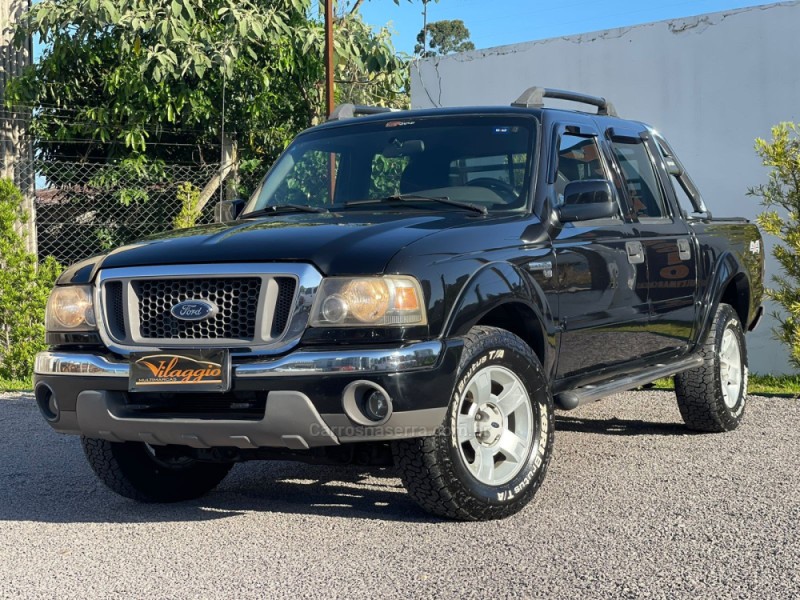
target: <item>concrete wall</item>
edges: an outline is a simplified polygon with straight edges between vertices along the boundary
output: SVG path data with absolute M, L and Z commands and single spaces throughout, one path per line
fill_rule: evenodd
M 531 85 L 568 89 L 604 96 L 613 102 L 621 116 L 648 122 L 665 135 L 695 180 L 713 214 L 755 217 L 759 210 L 758 201 L 745 195 L 748 188 L 766 180 L 766 172 L 752 148 L 755 137 L 769 137 L 771 125 L 788 120 L 800 121 L 800 56 L 795 43 L 800 34 L 800 2 L 796 1 L 501 47 L 421 61 L 412 68 L 412 107 L 509 104 Z M 766 320 L 748 339 L 751 369 L 759 373 L 782 373 L 790 370 L 783 347 L 771 339 L 772 320 Z M 777 270 L 770 256 L 767 273 Z

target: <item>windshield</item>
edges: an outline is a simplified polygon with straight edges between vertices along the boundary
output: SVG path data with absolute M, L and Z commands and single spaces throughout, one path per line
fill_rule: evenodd
M 459 210 L 456 204 L 426 203 L 425 196 L 443 198 L 484 208 L 491 212 L 524 208 L 526 204 L 537 122 L 529 117 L 492 115 L 488 116 L 407 118 L 390 121 L 352 123 L 344 126 L 304 134 L 289 146 L 248 202 L 244 214 L 277 207 L 310 206 L 330 210 L 385 207 L 396 209 L 399 203 L 387 201 L 401 197 L 406 205 L 444 210 Z

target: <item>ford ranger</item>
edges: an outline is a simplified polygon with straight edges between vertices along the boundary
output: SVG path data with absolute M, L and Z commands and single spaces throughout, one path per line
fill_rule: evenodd
M 554 447 L 554 408 L 566 410 L 673 375 L 678 407 L 689 429 L 714 432 L 734 430 L 743 418 L 747 389 L 746 331 L 754 329 L 762 315 L 763 249 L 759 230 L 745 219 L 712 217 L 688 173 L 662 135 L 643 123 L 620 118 L 607 100 L 584 94 L 534 87 L 509 107 L 449 108 L 398 112 L 343 104 L 327 122 L 301 133 L 272 167 L 248 201 L 221 203 L 219 223 L 157 235 L 73 265 L 59 279 L 47 307 L 47 350 L 35 358 L 35 399 L 44 418 L 58 432 L 80 435 L 87 460 L 99 478 L 116 493 L 142 502 L 168 502 L 196 498 L 217 486 L 237 461 L 280 459 L 396 466 L 409 495 L 432 514 L 463 520 L 501 519 L 523 508 L 541 485 Z M 544 107 L 547 97 L 593 107 L 586 111 Z

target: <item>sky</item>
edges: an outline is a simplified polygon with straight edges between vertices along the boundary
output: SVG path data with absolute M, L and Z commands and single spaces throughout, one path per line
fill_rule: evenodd
M 428 21 L 459 19 L 464 21 L 471 34 L 471 39 L 478 50 L 503 45 L 562 36 L 726 10 L 773 3 L 769 2 L 726 0 L 441 0 L 428 3 Z M 399 7 L 391 0 L 365 0 L 360 12 L 366 22 L 376 27 L 391 22 L 397 51 L 412 53 L 423 22 L 421 0 L 401 0 Z

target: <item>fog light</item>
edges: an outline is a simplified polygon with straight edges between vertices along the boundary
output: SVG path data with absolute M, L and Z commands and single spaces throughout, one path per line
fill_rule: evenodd
M 371 421 L 382 421 L 388 415 L 389 409 L 389 402 L 387 397 L 381 392 L 377 390 L 373 390 L 366 395 L 364 406 L 364 413 Z
M 347 385 L 343 390 L 342 399 L 344 412 L 351 421 L 359 425 L 372 427 L 383 424 L 389 420 L 393 412 L 392 400 L 387 391 L 378 384 L 365 380 L 357 380 Z
M 42 383 L 36 387 L 34 395 L 40 411 L 44 418 L 48 421 L 53 422 L 58 420 L 60 411 L 54 391 L 47 385 Z

